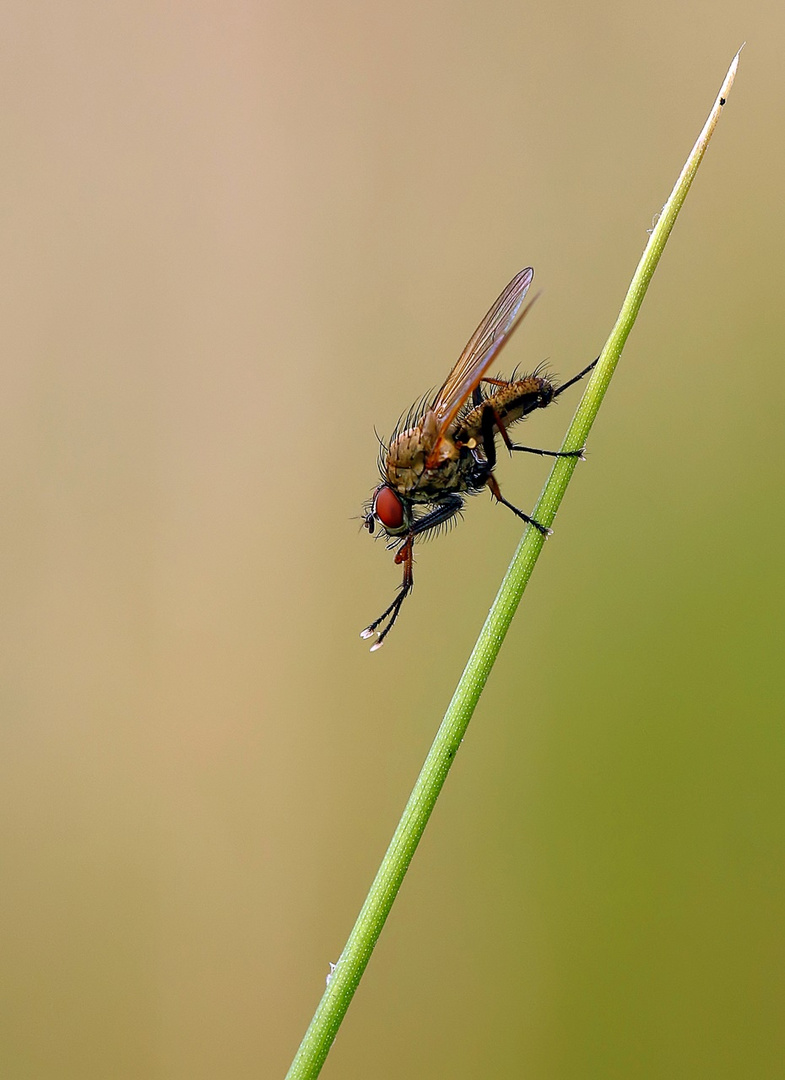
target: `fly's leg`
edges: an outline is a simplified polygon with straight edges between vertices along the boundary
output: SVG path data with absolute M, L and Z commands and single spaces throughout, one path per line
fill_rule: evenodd
M 544 536 L 550 535 L 552 531 L 504 499 L 492 471 L 496 465 L 497 455 L 495 441 L 496 430 L 500 434 L 509 452 L 515 451 L 533 453 L 541 456 L 573 458 L 583 459 L 584 448 L 576 451 L 548 451 L 516 444 L 511 441 L 504 423 L 491 400 L 486 400 L 485 407 L 481 414 L 481 432 L 483 448 L 489 471 L 486 483 L 495 499 L 510 509 L 525 522 L 531 524 Z M 582 379 L 595 367 L 599 357 L 570 380 L 554 391 L 551 400 Z M 532 395 L 530 402 L 524 407 L 523 416 L 547 403 L 537 399 L 537 395 Z M 477 409 L 484 400 L 478 387 L 473 396 L 473 403 Z M 510 384 L 502 380 L 486 378 L 481 381 L 502 387 Z
M 598 357 L 577 374 L 562 385 L 553 390 L 552 396 L 547 404 L 554 400 L 565 391 L 581 380 L 594 369 L 600 357 Z M 520 419 L 528 415 L 536 409 L 543 407 L 543 403 L 537 400 L 537 395 L 532 395 L 530 401 L 524 405 L 522 414 Z M 560 456 L 552 452 L 547 452 L 549 456 Z M 509 449 L 510 447 L 509 441 L 505 439 Z M 541 451 L 534 450 L 533 452 L 539 453 Z M 571 453 L 570 456 L 578 456 Z
M 509 443 L 507 448 L 511 451 L 527 452 L 542 456 L 547 456 L 557 458 L 577 458 L 580 460 L 585 460 L 585 447 L 575 451 L 559 452 L 549 451 L 517 444 Z
M 585 446 L 576 451 L 562 452 L 552 452 L 511 443 L 502 429 L 502 435 L 509 451 L 528 452 L 542 456 L 571 458 L 575 457 L 581 460 L 585 460 Z M 599 357 L 566 383 L 556 389 L 553 395 L 554 399 L 567 389 L 585 377 L 596 366 Z
M 413 522 L 410 531 L 410 536 L 414 537 L 426 533 L 448 521 L 463 509 L 464 503 L 463 497 L 457 493 L 453 493 L 440 501 L 432 510 Z
M 585 377 L 596 365 L 599 359 L 599 355 L 597 358 L 580 372 L 561 386 L 557 388 L 554 393 L 554 397 L 558 396 L 570 387 Z
M 539 523 L 534 519 L 517 508 L 503 497 L 492 471 L 496 463 L 496 451 L 494 426 L 502 433 L 505 442 L 509 444 L 509 438 L 494 407 L 490 406 L 484 410 L 481 420 L 481 426 L 484 452 L 490 469 L 486 483 L 495 499 L 513 511 L 519 518 L 532 525 L 545 536 L 550 535 L 552 531 Z
M 507 431 L 504 423 L 493 406 L 490 402 L 482 414 L 482 428 L 483 444 L 486 456 L 493 469 L 495 465 L 496 455 L 494 435 L 494 427 L 498 430 L 509 452 L 519 451 L 557 458 L 571 458 L 576 457 L 585 461 L 584 455 L 585 447 L 576 451 L 562 452 L 549 451 L 520 445 L 512 442 Z
M 378 633 L 378 638 L 371 648 L 371 652 L 379 649 L 397 618 L 404 600 L 413 588 L 413 543 L 416 536 L 421 535 L 446 522 L 463 508 L 463 498 L 455 493 L 438 504 L 428 513 L 413 523 L 405 541 L 396 554 L 395 564 L 404 566 L 403 581 L 395 598 L 382 615 L 367 627 L 360 635 L 363 639 L 367 639 Z M 386 619 L 388 624 L 380 631 L 376 630 Z
M 410 533 L 403 545 L 397 552 L 394 560 L 396 565 L 403 563 L 404 570 L 402 583 L 395 598 L 381 616 L 360 633 L 361 638 L 367 639 L 377 632 L 378 639 L 371 647 L 371 652 L 377 651 L 382 645 L 386 636 L 394 624 L 399 614 L 402 604 L 413 587 L 413 535 Z M 376 630 L 381 624 L 388 620 L 387 625 L 380 631 Z
M 495 467 L 497 458 L 494 427 L 497 426 L 505 441 L 509 441 L 507 434 L 495 408 L 489 404 L 484 409 L 481 415 L 481 430 L 484 452 L 490 471 Z
M 498 483 L 491 472 L 486 482 L 494 498 L 509 509 L 525 522 L 534 526 L 542 535 L 546 537 L 552 534 L 552 530 L 543 525 L 530 516 L 521 511 L 502 496 Z

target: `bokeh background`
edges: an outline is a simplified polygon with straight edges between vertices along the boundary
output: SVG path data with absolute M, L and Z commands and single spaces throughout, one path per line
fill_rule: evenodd
M 382 938 L 324 1069 L 324 1077 L 781 1077 L 785 1058 L 783 502 L 783 6 L 776 3 L 454 3 L 8 3 L 2 9 L 2 651 L 2 1075 L 8 1079 L 274 1077 L 284 1074 L 355 918 L 520 533 L 516 519 L 480 497 L 457 530 L 420 551 L 416 590 L 387 646 L 372 658 L 357 633 L 390 599 L 400 573 L 355 518 L 376 477 L 375 426 L 386 435 L 404 407 L 442 380 L 482 313 L 518 268 L 533 263 L 543 296 L 504 360 L 570 375 L 600 352 L 648 234 L 740 43 L 747 40 L 736 86 L 654 281 L 556 525 Z M 515 460 L 499 472 L 508 498 L 531 508 L 548 471 L 543 462 Z M 557 446 L 577 398 L 531 420 L 525 440 Z

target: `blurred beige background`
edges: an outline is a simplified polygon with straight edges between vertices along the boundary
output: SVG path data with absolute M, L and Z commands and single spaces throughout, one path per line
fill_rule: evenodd
M 664 257 L 550 541 L 390 920 L 326 1065 L 325 1078 L 473 1077 L 781 1077 L 785 1048 L 783 616 L 783 5 L 491 3 L 5 4 L 1 15 L 3 104 L 2 633 L 3 1078 L 270 1078 L 284 1074 L 350 929 L 519 534 L 514 517 L 478 497 L 460 528 L 420 551 L 416 591 L 383 652 L 372 658 L 357 633 L 390 600 L 400 573 L 353 519 L 376 479 L 374 426 L 386 435 L 402 409 L 443 378 L 480 316 L 518 268 L 533 263 L 544 296 L 504 360 L 572 374 L 600 351 L 646 239 L 740 42 L 748 40 L 733 95 Z M 548 471 L 539 461 L 501 462 L 505 494 L 530 509 Z M 528 425 L 525 441 L 558 445 L 576 395 Z

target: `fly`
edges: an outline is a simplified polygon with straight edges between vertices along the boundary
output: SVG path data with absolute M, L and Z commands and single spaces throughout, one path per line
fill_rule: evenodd
M 538 372 L 509 380 L 487 377 L 486 372 L 529 311 L 537 297 L 522 305 L 535 273 L 529 266 L 511 280 L 478 326 L 446 380 L 431 403 L 413 410 L 404 422 L 404 430 L 396 430 L 380 456 L 381 483 L 375 490 L 362 522 L 371 534 L 378 526 L 396 550 L 394 563 L 403 566 L 403 580 L 391 605 L 360 634 L 364 640 L 377 635 L 371 651 L 380 649 L 413 585 L 413 549 L 415 540 L 451 521 L 464 508 L 465 497 L 489 488 L 492 497 L 545 536 L 552 532 L 503 497 L 494 473 L 497 457 L 496 437 L 500 435 L 508 451 L 552 457 L 583 457 L 583 449 L 565 452 L 547 451 L 511 442 L 507 429 L 536 409 L 547 407 L 561 393 L 588 374 L 596 364 L 596 360 L 559 388 Z

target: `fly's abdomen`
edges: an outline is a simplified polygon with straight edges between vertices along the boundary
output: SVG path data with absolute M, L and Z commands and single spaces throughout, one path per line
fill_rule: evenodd
M 524 378 L 503 385 L 465 416 L 455 434 L 456 440 L 462 443 L 471 443 L 471 440 L 479 441 L 481 437 L 483 414 L 490 408 L 506 428 L 536 409 L 547 407 L 553 399 L 555 391 L 554 385 L 546 379 L 536 375 L 529 375 Z

